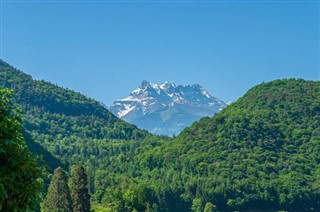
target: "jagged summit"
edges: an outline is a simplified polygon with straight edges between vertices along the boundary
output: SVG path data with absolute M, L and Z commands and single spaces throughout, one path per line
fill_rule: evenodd
M 210 95 L 201 85 L 197 84 L 176 85 L 175 83 L 167 82 L 159 85 L 143 80 L 140 86 L 131 92 L 129 96 L 123 99 L 116 100 L 110 109 L 114 114 L 123 119 L 140 127 L 157 134 L 164 134 L 168 135 L 177 134 L 185 127 L 204 116 L 211 116 L 226 106 L 224 102 Z

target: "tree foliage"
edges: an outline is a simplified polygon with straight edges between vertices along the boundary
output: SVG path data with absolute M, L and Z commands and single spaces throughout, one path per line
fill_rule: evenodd
M 67 183 L 68 179 L 66 174 L 64 170 L 60 167 L 58 167 L 54 172 L 47 194 L 42 206 L 42 211 L 47 212 L 73 212 L 72 201 L 69 188 Z
M 209 202 L 207 203 L 206 204 L 204 210 L 204 212 L 216 212 L 217 210 L 216 206 Z
M 22 128 L 20 114 L 10 100 L 12 96 L 12 92 L 8 89 L 4 89 L 0 87 L 0 211 L 9 211 L 24 210 L 36 203 L 41 187 L 41 182 L 39 179 L 41 173 L 41 169 L 37 165 L 35 157 L 30 152 L 27 148 L 24 137 L 23 137 L 21 132 Z
M 88 185 L 87 176 L 85 170 L 83 166 L 79 164 L 78 166 L 77 164 L 73 170 L 72 185 L 71 189 L 73 204 L 73 210 L 76 212 L 89 212 L 90 210 L 90 196 L 88 192 Z

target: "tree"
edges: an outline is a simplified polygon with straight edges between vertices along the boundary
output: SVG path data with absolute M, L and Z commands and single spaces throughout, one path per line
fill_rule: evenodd
M 88 185 L 87 176 L 85 170 L 83 166 L 79 164 L 74 168 L 73 173 L 72 182 L 72 186 L 71 191 L 72 189 L 73 208 L 75 212 L 89 212 L 90 210 L 90 196 L 88 192 Z
M 12 92 L 8 89 L 4 89 L 0 88 L 0 211 L 9 211 L 7 210 L 16 211 L 25 210 L 36 203 L 41 189 L 41 182 L 40 178 L 41 170 L 37 164 L 36 159 L 30 152 L 26 145 L 25 140 L 21 133 L 22 126 L 21 122 L 20 115 L 15 106 L 11 103 L 10 99 L 12 96 Z
M 204 212 L 216 212 L 217 211 L 217 207 L 210 202 L 207 202 L 204 209 Z
M 44 201 L 42 206 L 42 210 L 46 212 L 72 212 L 73 210 L 72 205 L 72 201 L 69 188 L 67 182 L 67 176 L 64 170 L 60 167 L 58 167 L 54 172 L 48 191 L 47 195 Z
M 192 202 L 192 211 L 196 212 L 200 212 L 203 211 L 202 200 L 199 198 L 194 198 Z

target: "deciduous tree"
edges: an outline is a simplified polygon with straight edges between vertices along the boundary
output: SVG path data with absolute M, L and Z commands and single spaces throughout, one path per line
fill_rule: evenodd
M 2 89 L 0 86 L 0 211 L 16 211 L 25 210 L 30 206 L 36 203 L 39 194 L 41 189 L 41 181 L 39 178 L 42 170 L 37 165 L 35 157 L 30 152 L 26 145 L 25 140 L 21 133 L 22 126 L 19 112 L 17 110 L 10 100 L 12 94 L 9 89 Z

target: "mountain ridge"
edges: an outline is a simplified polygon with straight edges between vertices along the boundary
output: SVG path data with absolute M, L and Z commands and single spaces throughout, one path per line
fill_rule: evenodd
M 43 80 L 35 80 L 29 75 L 19 70 L 2 60 L 0 60 L 0 86 L 9 88 L 13 90 L 15 94 L 15 103 L 20 105 L 23 115 L 23 120 L 26 132 L 30 135 L 29 137 L 46 149 L 58 158 L 63 157 L 65 152 L 70 150 L 58 148 L 56 142 L 60 142 L 62 144 L 68 140 L 70 146 L 76 145 L 76 138 L 87 139 L 102 139 L 137 140 L 148 135 L 146 131 L 138 129 L 137 127 L 122 120 L 113 115 L 104 105 L 78 92 L 63 88 Z
M 218 112 L 228 104 L 219 99 L 210 95 L 208 91 L 198 84 L 188 85 L 177 85 L 174 83 L 166 82 L 159 85 L 143 80 L 140 86 L 131 92 L 129 96 L 123 99 L 119 99 L 114 102 L 110 109 L 116 116 L 136 125 L 141 128 L 146 129 L 155 134 L 163 134 L 168 135 L 179 134 L 183 128 L 190 125 L 194 122 L 205 116 L 211 116 Z

